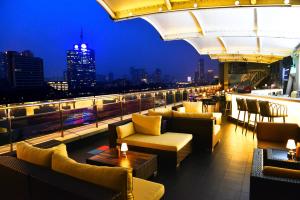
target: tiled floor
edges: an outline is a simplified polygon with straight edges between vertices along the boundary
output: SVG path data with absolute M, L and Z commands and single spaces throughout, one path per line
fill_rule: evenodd
M 242 135 L 240 126 L 236 133 L 234 129 L 235 125 L 231 123 L 225 122 L 221 130 L 223 135 L 220 143 L 216 146 L 215 150 L 212 154 L 205 152 L 198 154 L 193 154 L 184 160 L 179 168 L 175 170 L 160 171 L 157 177 L 152 178 L 151 180 L 164 184 L 166 192 L 165 197 L 166 200 L 198 200 L 202 199 L 206 200 L 217 199 L 226 199 L 230 200 L 239 199 L 249 199 L 249 184 L 252 156 L 253 150 L 256 146 L 256 139 L 252 140 L 252 133 L 250 130 L 247 136 Z M 103 144 L 107 144 L 107 137 L 98 137 L 82 146 L 82 143 L 72 147 L 70 156 L 79 161 L 84 162 L 86 158 L 90 156 L 87 152 L 92 149 Z

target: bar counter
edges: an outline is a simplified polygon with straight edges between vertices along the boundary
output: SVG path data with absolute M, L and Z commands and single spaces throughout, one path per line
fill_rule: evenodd
M 238 115 L 237 105 L 236 100 L 236 98 L 252 99 L 256 99 L 259 101 L 267 101 L 287 106 L 287 112 L 288 116 L 286 118 L 286 123 L 296 123 L 300 125 L 300 98 L 293 98 L 282 96 L 275 96 L 269 95 L 277 91 L 271 90 L 258 90 L 260 91 L 255 90 L 250 94 L 232 93 L 232 111 L 231 116 L 235 119 L 237 119 Z M 275 117 L 274 122 L 283 122 L 283 118 L 276 118 Z M 244 112 L 241 112 L 240 116 L 240 120 L 243 120 L 244 116 Z M 249 123 L 253 124 L 254 118 L 254 113 L 251 117 L 251 121 L 253 121 Z M 265 122 L 269 119 L 265 118 L 264 120 Z M 246 115 L 246 121 L 248 118 L 247 113 Z

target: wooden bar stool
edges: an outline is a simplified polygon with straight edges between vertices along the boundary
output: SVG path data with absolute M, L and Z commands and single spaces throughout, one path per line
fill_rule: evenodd
M 236 99 L 237 104 L 238 114 L 238 118 L 237 118 L 235 131 L 237 130 L 237 126 L 239 121 L 240 113 L 243 112 L 244 112 L 243 124 L 242 133 L 242 135 L 245 127 L 246 114 L 247 110 L 247 105 L 245 99 L 239 98 Z
M 257 125 L 257 114 L 258 116 L 258 121 L 260 118 L 260 110 L 258 102 L 256 99 L 246 99 L 247 108 L 248 112 L 248 121 L 245 136 L 247 133 L 247 132 L 250 122 L 251 115 L 253 114 L 255 115 L 254 124 L 253 134 L 253 138 L 254 140 L 254 136 Z
M 274 118 L 279 118 L 277 117 L 283 118 L 283 122 L 285 123 L 285 119 L 288 115 L 287 114 L 287 107 L 284 105 L 279 104 L 275 103 L 272 103 L 268 101 L 259 101 L 260 113 L 261 117 L 261 121 L 263 121 L 266 116 L 268 118 L 268 122 L 274 122 Z

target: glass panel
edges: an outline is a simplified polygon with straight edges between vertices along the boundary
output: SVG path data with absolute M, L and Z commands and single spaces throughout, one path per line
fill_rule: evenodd
M 141 97 L 141 109 L 142 111 L 146 110 L 151 109 L 154 107 L 154 99 L 151 93 L 144 93 L 146 94 L 142 94 Z

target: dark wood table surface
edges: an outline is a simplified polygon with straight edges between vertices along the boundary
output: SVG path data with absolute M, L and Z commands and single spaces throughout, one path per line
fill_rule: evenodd
M 153 175 L 156 175 L 157 171 L 157 156 L 153 154 L 141 153 L 140 152 L 128 151 L 127 150 L 126 157 L 125 157 L 121 154 L 120 158 L 119 156 L 118 158 L 116 151 L 112 149 L 109 149 L 97 155 L 95 155 L 91 157 L 86 160 L 86 163 L 101 166 L 113 166 L 111 167 L 117 166 L 122 167 L 129 168 L 133 169 L 133 175 L 136 177 L 147 179 Z

